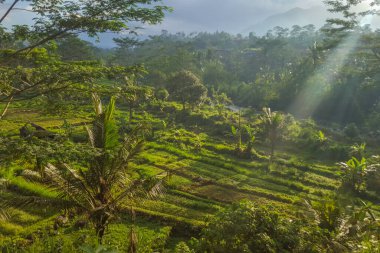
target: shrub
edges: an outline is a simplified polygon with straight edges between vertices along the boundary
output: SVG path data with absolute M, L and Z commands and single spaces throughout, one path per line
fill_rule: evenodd
M 345 127 L 343 131 L 346 136 L 352 139 L 359 137 L 359 130 L 355 123 L 351 123 L 349 124 Z
M 245 252 L 287 252 L 296 250 L 301 245 L 300 228 L 297 223 L 282 218 L 276 213 L 264 207 L 255 206 L 252 202 L 244 201 L 240 203 L 234 204 L 226 210 L 219 213 L 212 219 L 207 228 L 203 229 L 199 240 L 192 242 L 195 249 L 199 252 L 234 252 L 238 253 Z

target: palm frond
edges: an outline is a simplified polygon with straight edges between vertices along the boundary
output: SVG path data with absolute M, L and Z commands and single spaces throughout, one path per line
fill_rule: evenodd
M 115 97 L 111 97 L 110 101 L 106 109 L 105 114 L 105 122 L 110 121 L 113 117 L 113 116 L 115 109 L 115 104 L 116 100 Z
M 303 203 L 306 208 L 307 212 L 305 213 L 308 214 L 310 218 L 316 222 L 316 223 L 320 223 L 320 216 L 317 211 L 313 205 L 310 200 L 306 199 L 305 199 Z
M 104 132 L 104 148 L 107 150 L 111 150 L 116 147 L 119 143 L 119 138 L 118 129 L 115 121 L 113 115 L 114 117 L 115 107 L 115 97 L 112 97 L 110 101 L 104 114 L 103 120 Z
M 164 195 L 165 191 L 164 183 L 166 179 L 166 178 L 162 179 L 152 178 L 144 180 L 135 180 L 127 189 L 123 191 L 116 197 L 114 201 L 118 203 L 119 203 L 128 198 L 129 199 L 137 200 L 137 198 L 140 202 L 144 202 L 144 200 L 151 199 L 155 199 L 163 195 Z
M 87 126 L 85 126 L 85 128 L 87 132 L 90 143 L 92 147 L 96 147 L 95 144 L 96 146 L 94 134 L 92 130 Z
M 97 93 L 92 93 L 92 98 L 95 111 L 96 115 L 100 115 L 103 114 L 103 110 L 101 100 Z
M 165 193 L 165 188 L 162 180 L 160 180 L 154 184 L 153 187 L 149 188 L 151 189 L 147 191 L 147 196 L 152 199 L 161 196 Z
M 71 201 L 63 200 L 59 200 L 55 198 L 51 198 L 36 196 L 18 196 L 14 198 L 2 200 L 0 204 L 0 210 L 6 210 L 12 208 L 21 209 L 25 208 L 46 206 L 55 207 L 64 207 L 73 206 Z M 7 214 L 7 212 L 4 213 Z
M 84 179 L 74 170 L 73 170 L 66 165 L 65 164 L 59 167 L 57 167 L 51 164 L 48 164 L 45 169 L 47 175 L 50 179 L 50 186 L 62 194 L 59 196 L 62 198 L 67 197 L 74 202 L 79 206 L 83 208 L 88 208 L 87 204 L 93 204 L 95 201 L 94 197 L 90 189 L 87 185 Z
M 40 183 L 45 181 L 42 177 L 40 173 L 36 171 L 28 170 L 30 169 L 27 169 L 23 170 L 20 176 L 21 176 L 25 179 L 32 182 L 38 182 Z
M 2 209 L 0 211 L 0 221 L 5 221 L 9 220 L 11 215 L 10 214 L 8 210 Z

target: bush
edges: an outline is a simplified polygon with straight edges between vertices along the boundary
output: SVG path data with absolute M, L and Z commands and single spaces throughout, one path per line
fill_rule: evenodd
M 349 138 L 353 139 L 359 137 L 359 130 L 355 123 L 351 123 L 349 124 L 345 127 L 343 131 L 345 135 Z
M 193 240 L 191 243 L 196 252 L 228 252 L 232 253 L 251 252 L 292 252 L 300 250 L 300 248 L 305 246 L 309 243 L 302 242 L 301 228 L 298 223 L 282 218 L 276 213 L 264 207 L 255 206 L 252 202 L 244 201 L 240 203 L 234 204 L 226 210 L 219 213 L 212 219 L 207 228 L 203 229 L 199 240 Z
M 191 253 L 195 251 L 191 250 L 187 244 L 183 242 L 181 242 L 177 244 L 175 248 L 174 253 Z

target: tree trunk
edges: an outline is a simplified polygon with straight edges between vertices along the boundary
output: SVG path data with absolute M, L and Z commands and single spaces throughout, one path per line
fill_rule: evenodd
M 132 121 L 133 117 L 133 109 L 131 105 L 129 108 L 129 120 Z
M 98 239 L 98 243 L 101 244 L 102 244 L 103 240 L 102 242 L 104 236 L 108 221 L 109 217 L 109 215 L 105 214 L 101 214 L 98 218 L 97 222 L 96 220 L 95 228 Z
M 137 236 L 134 229 L 134 225 L 132 225 L 129 237 L 131 238 L 129 238 L 130 240 L 130 244 L 128 249 L 128 253 L 137 253 L 137 245 L 138 241 Z
M 275 142 L 272 142 L 271 145 L 271 156 L 273 157 L 274 156 L 275 148 Z
M 4 15 L 0 18 L 0 24 L 2 23 L 12 10 L 15 6 L 20 0 L 15 0 L 12 4 L 7 10 Z
M 9 100 L 5 106 L 5 107 L 2 112 L 0 116 L 0 120 L 3 119 L 6 114 L 11 103 L 13 99 L 13 95 Z

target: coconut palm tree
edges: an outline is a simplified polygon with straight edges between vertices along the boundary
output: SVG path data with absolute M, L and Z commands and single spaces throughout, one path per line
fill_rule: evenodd
M 88 168 L 74 169 L 67 164 L 62 164 L 54 165 L 49 163 L 45 168 L 44 174 L 48 185 L 59 193 L 65 204 L 65 208 L 74 208 L 79 211 L 88 216 L 89 221 L 93 224 L 99 243 L 101 243 L 110 219 L 118 214 L 123 207 L 130 208 L 136 199 L 142 197 L 152 197 L 162 193 L 162 180 L 154 179 L 132 179 L 129 175 L 130 171 L 129 162 L 142 150 L 144 140 L 143 136 L 148 127 L 141 125 L 136 126 L 121 142 L 114 118 L 115 104 L 115 98 L 112 98 L 104 111 L 100 98 L 96 95 L 92 95 L 95 107 L 95 119 L 91 128 L 87 126 L 87 130 L 90 143 L 92 149 L 96 150 L 88 163 Z
M 278 112 L 272 112 L 270 108 L 263 108 L 264 113 L 261 117 L 265 130 L 267 134 L 267 139 L 269 140 L 270 144 L 270 155 L 271 159 L 273 158 L 274 154 L 275 146 L 278 139 L 280 129 L 282 128 L 284 123 L 284 119 L 283 115 Z

